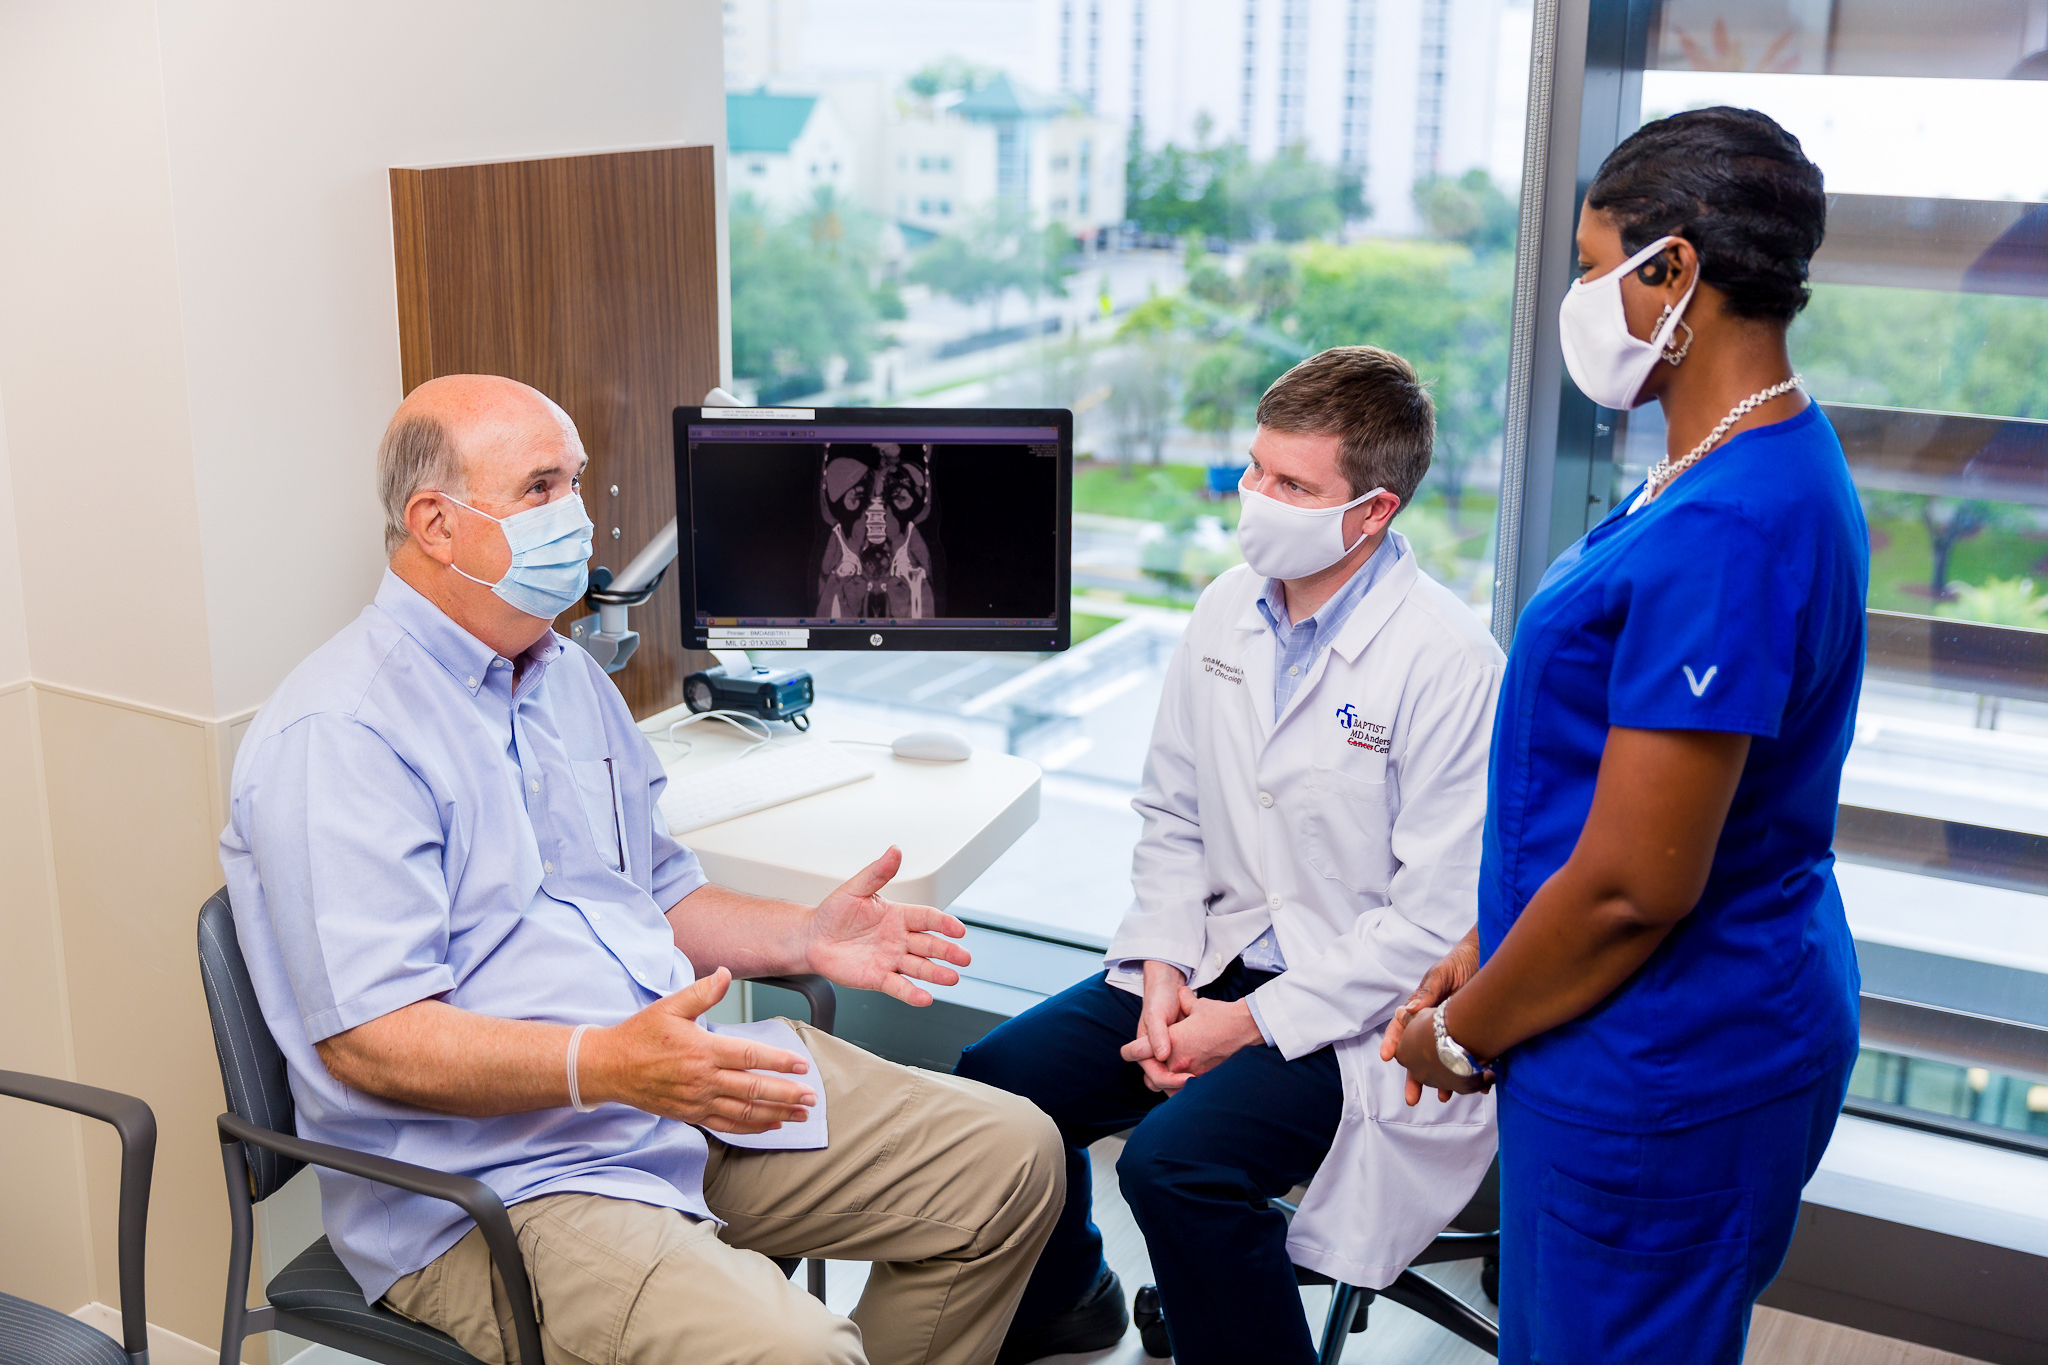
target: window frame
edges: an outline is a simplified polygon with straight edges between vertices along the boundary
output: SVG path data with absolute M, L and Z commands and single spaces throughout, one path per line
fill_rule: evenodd
M 1573 244 L 1580 207 L 1603 159 L 1640 122 L 1644 71 L 1648 68 L 1661 0 L 1536 0 L 1520 234 L 1517 248 L 1492 629 L 1503 649 L 1511 644 L 1517 619 L 1548 565 L 1609 513 L 1615 492 L 1617 416 L 1596 406 L 1572 384 L 1564 368 L 1558 330 L 1558 309 L 1573 281 Z M 2013 1048 L 2033 1073 L 2048 1076 L 2048 1026 L 2003 1019 L 2005 1047 L 1968 1051 L 1973 1033 L 1942 1006 L 1866 993 L 1865 1046 L 2011 1070 Z M 1873 611 L 1871 667 L 1881 676 L 1898 650 L 1894 636 L 1941 636 L 1916 655 L 1933 685 L 1960 686 L 1991 631 L 2016 637 L 2027 633 L 1973 623 Z M 1852 1096 L 1844 1112 L 1967 1141 L 2048 1156 L 2048 1138 Z M 1886 1026 L 1874 1032 L 1868 1020 L 1882 1014 Z M 2048 658 L 2048 638 L 2033 643 Z

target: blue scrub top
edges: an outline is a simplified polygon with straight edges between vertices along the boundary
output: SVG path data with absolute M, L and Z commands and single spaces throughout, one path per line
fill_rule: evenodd
M 1631 516 L 1634 494 L 1552 565 L 1521 617 L 1507 665 L 1495 725 L 1479 901 L 1481 957 L 1490 957 L 1531 897 L 1572 852 L 1588 813 L 1608 727 L 1741 732 L 1754 737 L 1701 901 L 1636 973 L 1591 1012 L 1509 1050 L 1501 1080 L 1524 1103 L 1564 1120 L 1633 1133 L 1695 1123 L 1738 1111 L 1808 1084 L 1855 1053 L 1859 976 L 1831 858 L 1842 767 L 1851 743 L 1864 654 L 1869 549 L 1866 524 L 1838 438 L 1816 404 L 1792 419 L 1737 435 Z

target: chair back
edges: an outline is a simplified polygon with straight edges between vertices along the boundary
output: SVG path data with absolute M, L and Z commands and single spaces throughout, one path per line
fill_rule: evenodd
M 198 922 L 198 951 L 208 1009 L 228 1108 L 243 1120 L 282 1134 L 295 1135 L 295 1109 L 283 1056 L 266 1024 L 238 941 L 227 889 L 223 886 L 203 905 Z M 252 1199 L 260 1202 L 274 1193 L 302 1168 L 303 1163 L 245 1142 L 242 1147 L 250 1170 Z
M 1460 1231 L 1475 1233 L 1496 1233 L 1500 1227 L 1499 1199 L 1500 1163 L 1497 1155 L 1468 1204 L 1451 1223 L 1451 1227 Z

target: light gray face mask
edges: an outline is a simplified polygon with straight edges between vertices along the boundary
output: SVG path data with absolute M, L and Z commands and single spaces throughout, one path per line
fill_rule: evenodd
M 471 581 L 487 587 L 508 604 L 528 615 L 549 621 L 576 604 L 586 593 L 594 529 L 580 496 L 576 493 L 504 518 L 495 518 L 444 492 L 451 502 L 499 525 L 511 552 L 511 564 L 496 584 L 474 577 L 450 562 L 449 568 Z

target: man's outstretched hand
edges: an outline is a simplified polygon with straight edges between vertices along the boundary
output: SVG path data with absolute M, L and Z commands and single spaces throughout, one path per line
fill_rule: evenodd
M 750 1134 L 776 1129 L 784 1122 L 803 1122 L 816 1096 L 813 1087 L 799 1080 L 756 1074 L 760 1070 L 800 1075 L 809 1069 L 801 1056 L 749 1040 L 707 1032 L 697 1020 L 723 998 L 733 978 L 724 967 L 613 1026 L 588 1030 L 579 1042 L 578 1085 L 584 1103 L 616 1102 L 723 1133 Z
M 945 963 L 967 966 L 972 958 L 966 949 L 945 940 L 965 937 L 965 926 L 959 919 L 929 906 L 901 904 L 882 897 L 879 891 L 897 874 L 903 859 L 899 848 L 893 848 L 830 894 L 815 910 L 807 930 L 803 957 L 809 969 L 847 987 L 883 991 L 916 1007 L 931 1004 L 933 996 L 915 983 L 919 980 L 952 986 L 960 975 Z

